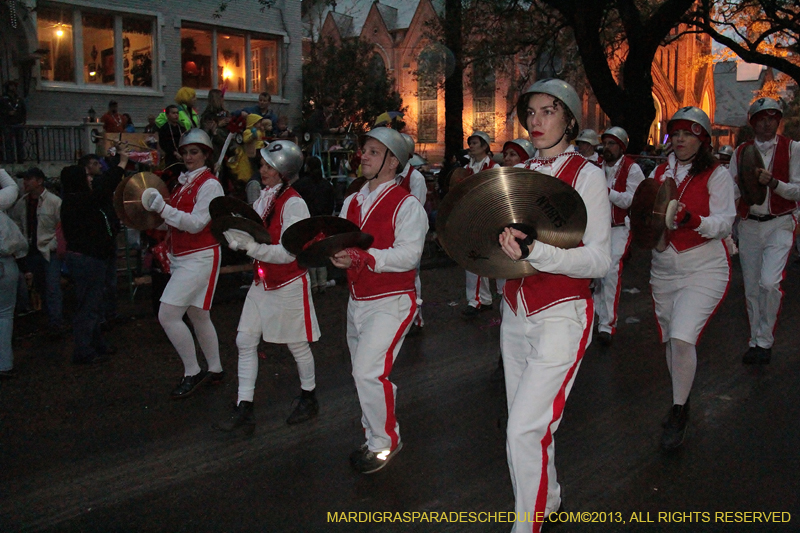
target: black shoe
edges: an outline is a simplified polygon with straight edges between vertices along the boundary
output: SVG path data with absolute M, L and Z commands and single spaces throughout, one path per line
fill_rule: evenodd
M 178 387 L 173 390 L 171 394 L 172 399 L 182 399 L 191 396 L 198 386 L 208 378 L 208 372 L 201 370 L 199 373 L 193 376 L 184 376 L 181 381 Z
M 365 474 L 373 473 L 385 467 L 388 463 L 402 448 L 403 444 L 399 442 L 395 449 L 391 451 L 387 450 L 377 453 L 370 451 L 366 444 L 351 454 L 350 459 L 351 464 L 356 471 Z
M 771 348 L 762 348 L 758 346 L 750 347 L 746 353 L 743 356 L 742 360 L 743 364 L 769 364 L 771 360 Z
M 597 339 L 600 345 L 604 347 L 610 347 L 613 342 L 613 336 L 608 332 L 602 331 L 597 334 Z
M 540 533 L 546 533 L 557 527 L 560 521 L 552 521 L 546 516 L 543 521 L 540 529 Z M 559 507 L 555 513 L 558 514 L 564 512 L 563 499 L 560 503 Z
M 76 365 L 90 365 L 102 363 L 109 361 L 109 356 L 97 353 L 87 357 L 73 357 L 72 363 Z
M 319 409 L 317 398 L 313 395 L 302 395 L 296 399 L 299 400 L 297 405 L 286 421 L 288 425 L 292 425 L 307 421 L 317 416 Z
M 208 379 L 209 385 L 218 385 L 223 383 L 225 376 L 225 371 L 221 370 L 220 372 L 208 372 Z
M 688 401 L 683 405 L 673 405 L 669 413 L 669 417 L 663 431 L 661 442 L 661 447 L 663 451 L 668 452 L 678 449 L 682 444 L 684 440 L 689 418 L 689 404 Z
M 247 435 L 252 435 L 255 429 L 255 423 L 253 415 L 253 402 L 242 401 L 234 407 L 234 411 L 228 419 L 212 426 L 215 429 L 225 432 L 230 432 L 240 427 L 243 428 L 243 432 Z
M 17 373 L 16 369 L 12 368 L 4 371 L 0 371 L 0 379 L 11 379 L 16 377 Z
M 469 305 L 467 307 L 463 312 L 462 310 L 462 316 L 470 318 L 476 316 L 485 311 L 493 310 L 492 304 L 487 305 L 481 305 L 480 307 L 476 307 Z

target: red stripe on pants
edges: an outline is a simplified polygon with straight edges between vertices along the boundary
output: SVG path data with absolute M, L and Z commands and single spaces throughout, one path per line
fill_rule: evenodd
M 395 429 L 396 423 L 393 388 L 391 382 L 387 379 L 390 373 L 393 365 L 393 353 L 397 345 L 403 338 L 416 312 L 417 305 L 415 296 L 410 294 L 408 296 L 411 300 L 411 307 L 407 318 L 402 322 L 400 327 L 396 333 L 385 355 L 384 368 L 384 372 L 378 379 L 382 383 L 384 391 L 387 415 L 385 429 L 387 434 L 391 440 L 391 451 L 396 448 L 399 440 Z
M 308 282 L 305 273 L 302 277 L 303 293 L 303 300 L 304 318 L 307 337 L 308 342 L 313 342 L 312 331 L 312 324 L 310 310 L 310 306 L 308 292 Z
M 203 305 L 203 310 L 208 310 L 210 309 L 215 289 L 220 260 L 220 246 L 214 247 L 213 264 Z

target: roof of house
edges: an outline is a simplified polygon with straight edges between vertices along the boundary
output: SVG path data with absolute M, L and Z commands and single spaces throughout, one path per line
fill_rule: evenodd
M 716 106 L 714 117 L 714 124 L 741 127 L 747 125 L 747 111 L 756 92 L 763 86 L 767 70 L 762 70 L 757 79 L 744 81 L 737 81 L 737 61 L 726 61 L 715 64 L 714 69 L 714 79 Z
M 351 27 L 344 26 L 350 33 L 346 36 L 359 36 L 372 6 L 375 3 L 389 31 L 409 28 L 421 0 L 337 0 L 336 5 L 335 13 L 329 5 L 323 5 L 318 9 L 307 14 L 304 21 L 308 37 L 317 38 L 319 30 L 329 12 L 333 16 L 341 35 L 345 37 L 342 24 L 349 24 L 342 16 L 346 16 L 353 22 Z M 444 14 L 444 0 L 431 0 L 433 7 L 440 16 Z M 313 27 L 313 35 L 310 34 Z

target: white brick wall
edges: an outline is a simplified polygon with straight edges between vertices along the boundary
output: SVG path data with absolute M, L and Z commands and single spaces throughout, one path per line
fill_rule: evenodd
M 289 117 L 291 125 L 296 127 L 301 119 L 302 88 L 301 25 L 301 0 L 278 0 L 275 6 L 260 13 L 261 6 L 257 0 L 239 0 L 230 3 L 228 8 L 218 20 L 212 16 L 220 0 L 111 0 L 97 1 L 67 0 L 59 4 L 106 10 L 123 14 L 130 11 L 158 14 L 161 24 L 158 32 L 162 41 L 155 46 L 161 53 L 157 59 L 161 75 L 156 79 L 154 92 L 150 94 L 132 94 L 124 89 L 98 90 L 88 86 L 84 89 L 69 87 L 58 89 L 43 88 L 40 84 L 33 87 L 28 98 L 28 124 L 79 124 L 92 106 L 99 116 L 105 112 L 109 100 L 113 99 L 119 102 L 120 112 L 129 113 L 138 129 L 145 126 L 147 114 L 156 114 L 173 102 L 174 96 L 181 85 L 180 42 L 180 26 L 184 20 L 218 27 L 244 30 L 266 34 L 288 35 L 288 47 L 280 47 L 281 60 L 287 63 L 280 73 L 283 77 L 283 98 L 273 98 L 273 109 Z M 229 92 L 226 96 L 226 107 L 232 111 L 257 102 L 257 95 L 241 95 L 237 97 Z M 200 113 L 205 107 L 204 91 L 199 91 L 197 108 Z M 36 40 L 31 44 L 36 48 Z

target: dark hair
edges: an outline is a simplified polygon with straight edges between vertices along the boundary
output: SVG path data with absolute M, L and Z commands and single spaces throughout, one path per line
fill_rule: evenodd
M 44 181 L 46 177 L 42 170 L 37 167 L 33 167 L 24 172 L 24 177 L 40 179 Z
M 85 155 L 84 155 L 78 159 L 77 165 L 81 167 L 87 167 L 92 160 L 98 160 L 98 162 L 100 158 L 95 154 L 87 154 Z
M 328 107 L 335 104 L 335 100 L 331 97 L 327 96 L 321 100 L 321 105 L 324 109 L 324 107 Z
M 716 167 L 719 163 L 718 159 L 714 157 L 709 145 L 706 143 L 702 143 L 695 155 L 689 173 L 691 175 L 696 175 L 710 168 Z
M 270 103 L 272 98 L 270 93 L 266 92 L 263 92 L 259 93 L 260 98 L 262 96 L 270 99 Z
M 573 141 L 579 135 L 579 126 L 577 118 L 573 114 L 569 107 L 565 105 L 563 101 L 556 97 L 553 97 L 554 99 L 553 103 L 554 107 L 560 107 L 563 109 L 567 125 L 565 132 L 568 142 Z
M 307 168 L 308 174 L 313 180 L 318 181 L 323 179 L 322 162 L 317 156 L 313 156 L 308 159 Z
M 169 113 L 171 109 L 174 109 L 178 111 L 180 110 L 178 106 L 174 104 L 169 104 L 171 105 L 166 106 L 164 110 L 165 115 Z
M 115 106 L 113 105 L 118 105 L 118 102 L 114 100 L 110 100 L 112 101 L 109 101 L 108 107 Z
M 71 165 L 62 169 L 60 176 L 61 183 L 64 194 L 87 192 L 90 190 L 87 180 L 86 172 L 83 166 L 77 165 Z
M 123 113 L 123 118 L 124 116 L 127 120 L 127 124 L 133 126 L 134 124 L 132 120 L 132 117 L 127 113 Z

